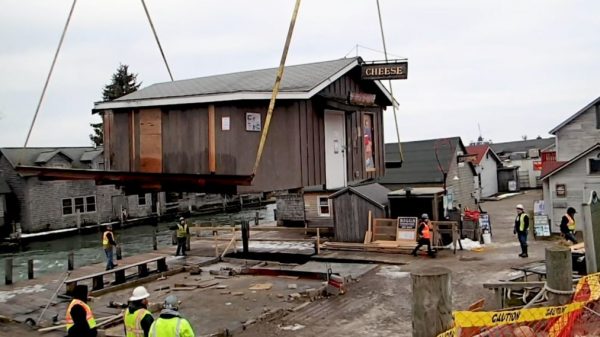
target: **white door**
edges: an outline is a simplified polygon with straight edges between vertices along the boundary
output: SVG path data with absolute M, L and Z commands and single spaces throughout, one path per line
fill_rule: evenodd
M 345 117 L 344 112 L 338 111 L 326 110 L 324 116 L 325 134 L 326 178 L 326 188 L 329 189 L 341 188 L 346 186 L 346 156 Z

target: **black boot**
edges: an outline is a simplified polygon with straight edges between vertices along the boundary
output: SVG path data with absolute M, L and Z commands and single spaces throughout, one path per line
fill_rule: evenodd
M 523 252 L 521 256 L 523 258 L 527 258 L 528 256 L 528 249 L 527 245 L 524 245 L 523 248 Z

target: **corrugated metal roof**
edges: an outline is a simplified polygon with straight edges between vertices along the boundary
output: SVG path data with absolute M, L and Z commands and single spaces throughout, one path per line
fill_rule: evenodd
M 161 98 L 243 92 L 271 92 L 277 72 L 277 68 L 264 69 L 225 74 L 154 84 L 142 89 L 117 99 L 116 101 L 136 100 L 152 98 Z M 357 58 L 347 58 L 336 60 L 290 66 L 286 66 L 280 88 L 280 92 L 307 92 L 314 88 L 345 67 L 357 61 Z
M 98 151 L 103 152 L 102 148 L 86 147 L 60 147 L 56 148 L 42 147 L 30 147 L 26 148 L 0 148 L 0 153 L 7 158 L 13 167 L 17 166 L 17 164 L 21 164 L 23 166 L 36 166 L 46 162 L 59 152 L 72 160 L 71 164 L 73 168 L 89 169 L 91 166 L 89 162 L 81 162 L 80 159 L 88 152 Z M 46 157 L 49 157 L 46 161 Z
M 379 179 L 379 183 L 384 184 L 408 184 L 443 183 L 443 176 L 439 169 L 438 163 L 435 156 L 435 144 L 441 139 L 432 139 L 419 141 L 407 142 L 402 142 L 403 160 L 402 167 L 396 168 L 386 168 L 385 175 Z M 450 142 L 452 147 L 450 150 L 448 143 L 441 144 L 438 153 L 440 162 L 445 171 L 447 171 L 451 160 L 456 157 L 456 150 L 457 144 L 460 144 L 462 151 L 465 151 L 460 137 L 447 138 Z M 400 157 L 397 143 L 385 144 L 385 158 L 386 162 L 394 162 L 399 161 Z
M 535 139 L 529 140 L 489 144 L 493 151 L 499 154 L 504 154 L 516 152 L 526 152 L 531 149 L 537 149 L 542 150 L 554 144 L 555 140 L 554 136 L 549 138 Z
M 0 194 L 7 194 L 11 193 L 11 190 L 5 179 L 2 177 L 0 177 Z

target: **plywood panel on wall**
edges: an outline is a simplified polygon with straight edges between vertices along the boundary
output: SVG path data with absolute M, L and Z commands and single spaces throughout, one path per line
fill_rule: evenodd
M 140 123 L 139 127 L 140 131 L 140 172 L 147 172 L 160 173 L 162 170 L 162 128 L 161 124 L 162 118 L 162 113 L 160 109 L 145 109 L 140 111 Z

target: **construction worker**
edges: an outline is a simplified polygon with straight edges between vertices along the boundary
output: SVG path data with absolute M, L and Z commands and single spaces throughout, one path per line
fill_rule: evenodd
M 568 207 L 566 214 L 561 218 L 560 228 L 561 232 L 566 240 L 570 241 L 574 244 L 577 244 L 578 242 L 575 237 L 574 232 L 575 234 L 576 224 L 574 218 L 576 211 L 573 207 Z
M 177 238 L 177 248 L 175 256 L 179 256 L 181 250 L 181 252 L 182 256 L 186 256 L 186 245 L 187 237 L 189 234 L 189 228 L 184 218 L 180 216 L 179 221 L 177 224 L 176 234 Z
M 417 240 L 417 245 L 412 252 L 412 256 L 417 256 L 417 252 L 423 245 L 427 245 L 427 249 L 429 257 L 435 257 L 435 253 L 433 251 L 431 247 L 431 236 L 432 228 L 431 224 L 429 220 L 428 214 L 424 213 L 421 216 L 421 221 L 419 222 L 419 226 L 417 231 L 418 235 Z
M 133 290 L 132 295 L 129 299 L 129 305 L 124 314 L 124 324 L 126 337 L 148 337 L 149 335 L 150 328 L 154 320 L 150 311 L 147 310 L 148 300 L 149 294 L 146 288 L 142 286 L 138 286 Z
M 68 307 L 65 316 L 67 335 L 71 337 L 77 336 L 78 337 L 95 337 L 97 334 L 96 323 L 91 308 L 87 305 L 88 289 L 86 285 L 77 285 L 73 292 L 73 298 Z
M 179 304 L 177 297 L 174 295 L 170 295 L 166 297 L 163 307 L 164 308 L 161 312 L 159 318 L 153 322 L 150 330 L 149 337 L 194 337 L 195 335 L 193 330 L 188 320 L 184 318 L 182 318 L 178 310 Z
M 102 244 L 107 260 L 106 270 L 112 270 L 116 265 L 113 261 L 113 249 L 117 244 L 114 238 L 111 225 L 107 225 L 106 229 L 103 234 L 102 240 Z
M 513 233 L 517 235 L 522 251 L 519 257 L 526 258 L 528 257 L 528 251 L 527 238 L 529 227 L 529 219 L 528 215 L 524 211 L 523 204 L 519 204 L 516 206 L 517 212 Z

